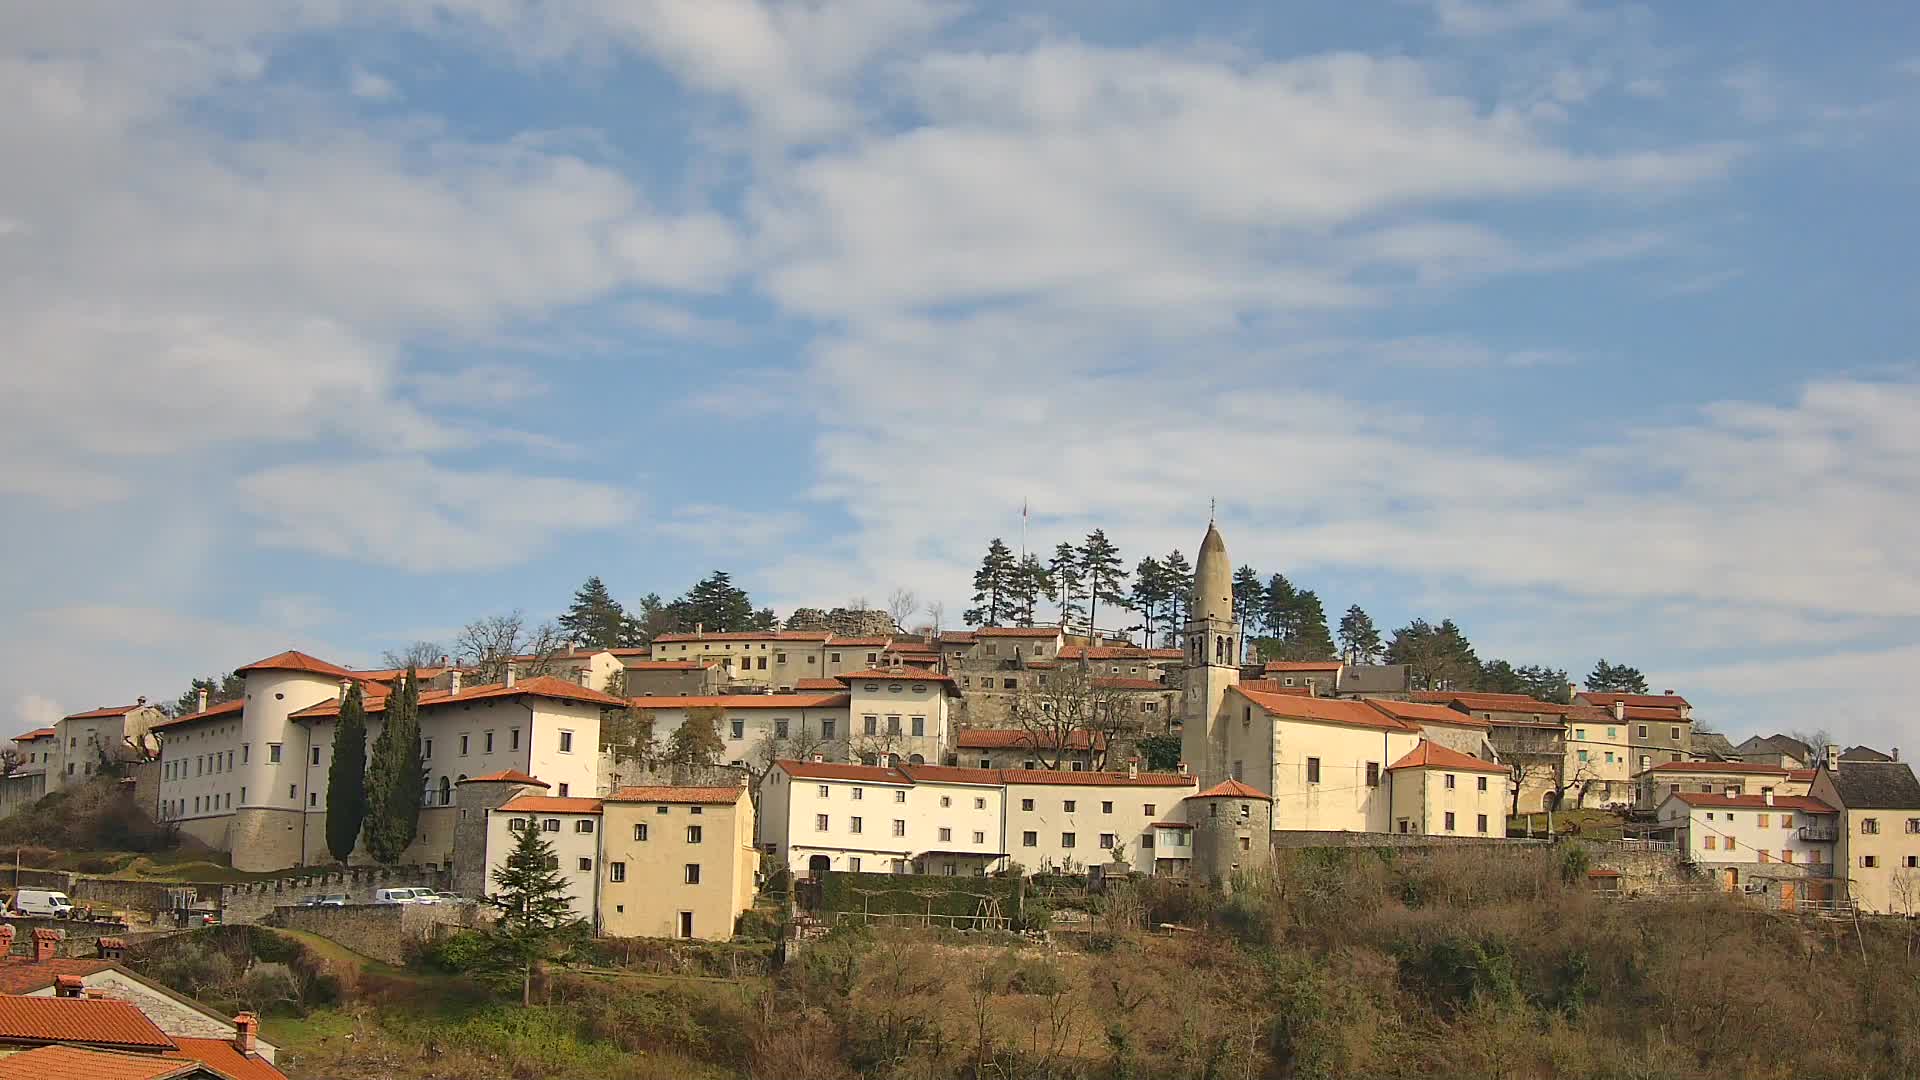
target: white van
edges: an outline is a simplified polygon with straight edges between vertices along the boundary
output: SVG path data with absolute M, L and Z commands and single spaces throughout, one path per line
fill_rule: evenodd
M 374 895 L 373 904 L 413 904 L 418 902 L 415 896 L 416 890 L 412 888 L 392 888 L 377 890 Z
M 70 918 L 73 913 L 73 904 L 64 893 L 52 890 L 30 889 L 21 889 L 14 902 L 14 909 L 22 914 Z

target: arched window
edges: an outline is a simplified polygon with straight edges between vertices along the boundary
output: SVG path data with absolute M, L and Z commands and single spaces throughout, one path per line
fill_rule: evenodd
M 449 805 L 451 801 L 451 794 L 452 792 L 450 779 L 444 775 L 439 780 L 439 800 L 441 805 Z
M 924 756 L 918 753 L 911 755 L 909 760 L 911 765 L 924 765 L 925 761 Z

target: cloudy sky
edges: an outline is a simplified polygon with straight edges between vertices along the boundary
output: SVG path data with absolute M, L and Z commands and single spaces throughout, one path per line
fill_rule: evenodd
M 1317 589 L 1333 612 L 1359 602 L 1384 625 L 1453 616 L 1483 655 L 1587 670 L 1598 656 L 1638 665 L 1729 731 L 1827 727 L 1849 741 L 1920 745 L 1905 683 L 1920 666 L 1920 381 L 1916 377 L 1920 17 L 1903 4 L 1857 9 L 1843 20 L 1787 3 L 1608 7 L 1579 0 L 1387 0 L 1378 4 L 904 0 L 173 0 L 0 7 L 0 496 L 8 510 L 0 537 L 0 712 L 22 729 L 76 708 L 177 693 L 187 678 L 297 645 L 349 665 L 495 610 L 551 614 L 590 572 L 628 600 L 727 567 L 764 603 L 830 605 L 907 586 L 957 612 L 986 539 L 1017 536 L 1028 499 L 1035 547 L 1103 525 L 1128 558 L 1197 544 L 1213 497 L 1234 558 Z

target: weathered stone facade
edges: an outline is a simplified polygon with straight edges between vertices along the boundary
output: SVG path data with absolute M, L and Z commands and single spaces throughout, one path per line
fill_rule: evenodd
M 488 909 L 475 903 L 453 904 L 366 904 L 335 908 L 278 907 L 271 911 L 266 924 L 316 934 L 361 954 L 390 964 L 403 965 L 417 946 L 451 930 L 472 928 L 486 923 Z
M 293 904 L 303 897 L 315 894 L 346 894 L 352 904 L 370 904 L 377 889 L 411 887 L 450 888 L 452 875 L 444 869 L 432 866 L 356 866 L 343 870 L 338 869 L 292 874 L 281 878 L 222 888 L 221 917 L 224 922 L 240 924 L 261 922 L 276 908 Z

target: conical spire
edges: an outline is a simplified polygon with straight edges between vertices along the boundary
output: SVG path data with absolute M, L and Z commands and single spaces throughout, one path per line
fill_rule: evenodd
M 1231 623 L 1233 618 L 1232 570 L 1223 539 L 1216 526 L 1210 523 L 1200 549 L 1195 569 L 1195 585 L 1191 608 L 1193 620 L 1214 619 L 1225 625 Z

